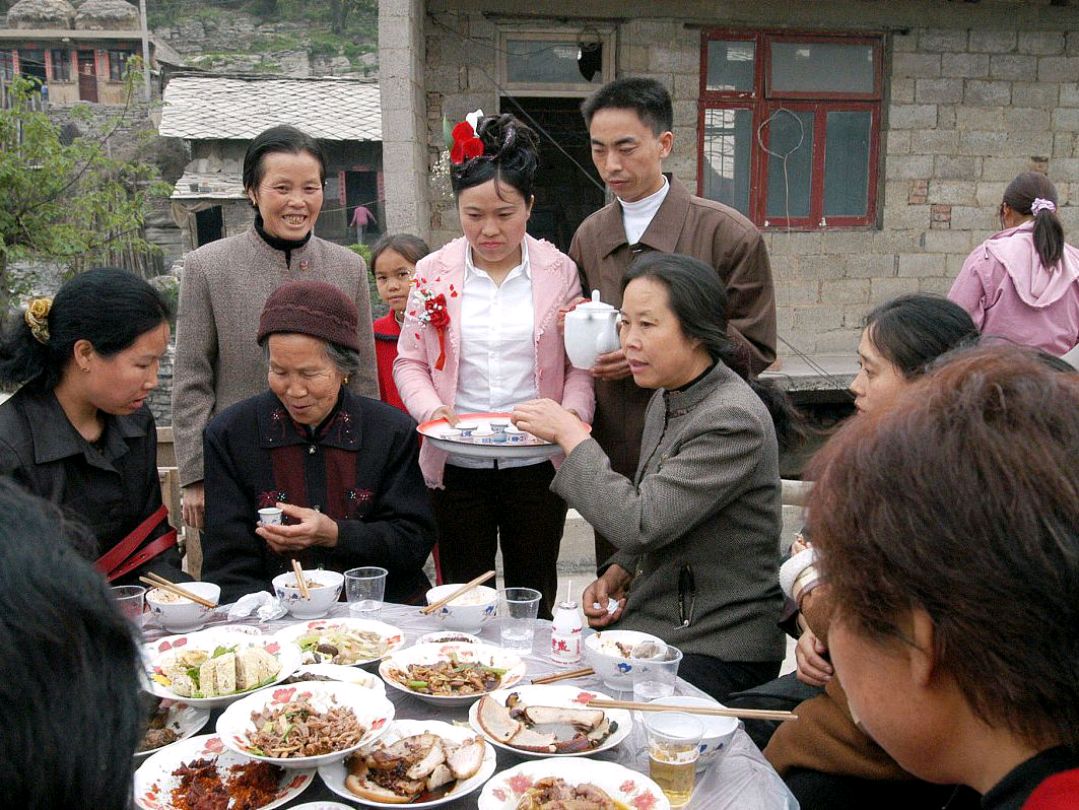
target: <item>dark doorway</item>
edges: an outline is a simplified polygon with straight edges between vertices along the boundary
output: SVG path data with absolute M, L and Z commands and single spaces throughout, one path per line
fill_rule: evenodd
M 568 250 L 573 234 L 584 219 L 605 204 L 603 185 L 592 163 L 588 134 L 581 115 L 579 98 L 517 98 L 501 97 L 501 111 L 512 113 L 537 131 L 540 141 L 540 165 L 536 178 L 535 194 L 536 199 L 528 229 L 534 237 L 547 239 L 563 251 Z M 567 153 L 568 157 L 554 143 Z
M 223 238 L 223 218 L 221 205 L 209 208 L 196 212 L 197 245 L 200 246 Z
M 98 100 L 95 57 L 94 51 L 78 51 L 79 98 L 83 101 L 96 103 Z
M 347 225 L 349 242 L 359 241 L 356 227 L 353 224 L 353 217 L 357 206 L 364 206 L 378 219 L 378 223 L 368 223 L 364 229 L 363 241 L 369 243 L 381 232 L 382 217 L 378 197 L 377 171 L 345 171 Z

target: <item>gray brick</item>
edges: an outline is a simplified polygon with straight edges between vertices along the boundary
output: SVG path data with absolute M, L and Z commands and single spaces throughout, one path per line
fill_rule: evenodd
M 958 149 L 958 153 L 962 155 L 981 155 L 990 156 L 1002 154 L 1007 141 L 1007 133 L 1003 132 L 970 131 L 961 133 Z
M 1031 131 L 1018 130 L 1008 133 L 1007 142 L 1004 153 L 1032 157 L 1036 156 L 1043 157 L 1048 157 L 1052 154 L 1053 144 L 1053 133 L 1049 131 Z
M 793 307 L 792 328 L 796 331 L 804 330 L 814 334 L 838 328 L 843 324 L 843 310 L 841 306 L 820 305 L 809 307 Z
M 1079 78 L 1079 57 L 1050 56 L 1040 58 L 1038 62 L 1038 82 L 1071 82 Z
M 1016 48 L 1016 33 L 1012 31 L 980 30 L 971 30 L 969 37 L 969 51 L 974 52 L 999 53 L 1006 53 Z
M 984 207 L 987 206 L 998 206 L 1003 197 L 1003 194 L 1007 184 L 1003 182 L 977 182 L 975 197 L 977 205 Z
M 848 272 L 851 276 L 873 279 L 885 277 L 894 277 L 896 270 L 895 256 L 892 252 L 876 253 L 851 256 Z M 914 241 L 910 239 L 904 243 L 904 249 Z
M 897 230 L 925 230 L 929 228 L 930 220 L 930 213 L 928 205 L 911 206 L 907 205 L 892 205 L 884 207 L 883 226 L 886 231 Z
M 1008 132 L 1023 131 L 1029 131 L 1033 132 L 1051 129 L 1051 115 L 1048 110 L 1036 108 L 1011 107 L 1004 110 L 1005 128 Z
M 925 222 L 922 226 L 916 229 L 911 228 L 890 230 L 883 230 L 880 234 L 880 249 L 890 254 L 910 251 L 918 248 L 920 236 L 928 227 L 928 205 L 924 207 L 926 213 Z M 897 267 L 891 274 L 897 275 Z
M 964 102 L 971 105 L 991 106 L 1006 105 L 1011 102 L 1011 86 L 1010 82 L 998 81 L 968 80 L 965 87 Z
M 1009 182 L 1019 173 L 1030 170 L 1029 158 L 1008 156 L 1010 157 L 984 158 L 982 166 L 982 181 L 998 181 Z
M 959 129 L 970 130 L 998 130 L 1003 128 L 1003 107 L 987 107 L 959 105 L 956 109 L 956 125 Z
M 1079 132 L 1079 108 L 1059 108 L 1053 112 L 1053 125 L 1055 129 L 1073 132 Z
M 820 288 L 820 283 L 816 281 L 803 281 L 801 282 L 780 282 L 775 285 L 777 306 L 813 305 L 821 303 Z
M 1037 77 L 1037 57 L 1030 55 L 1004 54 L 993 54 L 990 59 L 989 76 L 994 79 L 1029 81 Z
M 917 282 L 905 277 L 876 277 L 871 280 L 871 291 L 870 304 L 879 304 L 901 295 L 917 291 Z
M 940 276 L 945 267 L 944 257 L 936 254 L 900 254 L 898 277 L 911 277 Z
M 985 54 L 962 53 L 950 54 L 945 53 L 941 58 L 941 75 L 945 77 L 979 78 L 988 75 L 990 61 L 990 57 Z
M 870 287 L 870 282 L 868 278 L 861 279 L 845 279 L 821 282 L 820 299 L 821 303 L 828 305 L 867 304 L 869 299 Z
M 921 179 L 928 178 L 932 175 L 933 167 L 933 156 L 892 156 L 887 160 L 885 177 L 889 179 Z
M 918 129 L 931 128 L 937 126 L 937 107 L 933 105 L 893 105 L 889 109 L 888 125 L 892 129 Z
M 1055 83 L 1038 83 L 1032 80 L 1031 82 L 1012 82 L 1012 96 L 1015 104 L 1020 106 L 1053 109 L 1058 105 L 1059 85 Z
M 937 126 L 942 129 L 953 129 L 956 125 L 956 105 L 938 105 L 937 110 Z
M 931 204 L 973 205 L 975 201 L 976 184 L 974 180 L 938 180 L 934 179 L 929 182 L 929 200 Z
M 1075 151 L 1076 137 L 1075 133 L 1065 132 L 1058 132 L 1054 134 L 1054 141 L 1052 155 L 1054 158 L 1061 157 L 1071 157 L 1075 155 Z
M 894 53 L 892 64 L 892 74 L 894 78 L 936 78 L 942 76 L 942 57 L 938 54 L 912 53 Z
M 1063 107 L 1079 107 L 1079 83 L 1064 83 L 1060 85 L 1059 105 Z
M 893 130 L 885 133 L 886 141 L 886 154 L 890 155 L 897 154 L 909 154 L 911 150 L 912 134 L 910 130 Z
M 946 104 L 960 102 L 963 98 L 963 79 L 957 78 L 949 78 L 945 79 L 917 79 L 916 84 L 916 102 L 920 104 Z
M 849 355 L 855 353 L 860 337 L 861 331 L 860 322 L 857 327 L 830 330 L 815 336 L 814 351 L 818 354 L 842 354 Z
M 891 81 L 889 88 L 889 99 L 892 104 L 909 104 L 914 102 L 915 94 L 915 79 L 907 78 L 896 78 Z
M 923 234 L 923 243 L 927 253 L 968 253 L 971 248 L 970 241 L 970 233 L 966 231 L 946 230 L 931 230 Z
M 1064 158 L 1057 160 L 1053 160 L 1051 166 L 1053 175 L 1058 177 L 1067 178 L 1079 178 L 1079 158 Z M 1060 200 L 1062 206 L 1066 201 Z
M 967 31 L 960 29 L 927 29 L 922 31 L 919 40 L 919 50 L 926 52 L 945 52 L 952 53 L 967 50 Z
M 935 160 L 934 177 L 943 180 L 969 180 L 979 175 L 981 167 L 979 158 L 973 157 L 937 156 Z M 932 196 L 932 183 L 930 189 L 930 202 L 939 202 L 936 198 Z
M 1065 46 L 1065 35 L 1061 32 L 1018 32 L 1018 49 L 1020 53 L 1040 55 L 1050 55 L 1063 53 Z
M 999 227 L 997 207 L 986 208 L 978 206 L 962 206 L 958 205 L 952 207 L 952 219 L 951 226 L 952 230 L 971 230 L 983 233 L 996 231 Z M 1009 180 L 1014 178 L 1016 172 Z
M 918 292 L 931 295 L 946 295 L 949 291 L 954 281 L 954 277 L 950 275 L 945 276 L 929 277 L 923 277 L 918 279 Z
M 821 234 L 817 232 L 778 232 L 773 234 L 772 251 L 777 255 L 788 255 L 805 256 L 811 254 L 819 254 L 821 250 Z
M 867 236 L 871 235 L 861 231 L 827 231 L 822 234 L 822 250 L 826 256 L 830 254 L 859 254 L 867 251 L 872 246 L 867 246 Z
M 910 131 L 910 151 L 914 154 L 948 155 L 956 153 L 958 144 L 959 134 L 958 130 L 932 130 L 916 130 Z
M 892 46 L 893 50 L 896 54 L 900 53 L 917 51 L 917 39 L 915 34 L 911 33 L 897 33 L 892 34 Z

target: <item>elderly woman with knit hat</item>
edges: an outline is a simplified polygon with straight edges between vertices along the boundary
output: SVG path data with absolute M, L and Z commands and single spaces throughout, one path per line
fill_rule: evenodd
M 378 565 L 389 569 L 385 599 L 397 602 L 420 602 L 430 584 L 421 570 L 435 539 L 435 527 L 418 461 L 418 447 L 413 420 L 395 408 L 351 392 L 345 386 L 359 364 L 358 311 L 351 299 L 334 285 L 312 280 L 285 283 L 270 295 L 261 314 L 257 338 L 267 357 L 269 390 L 235 404 L 215 417 L 205 431 L 206 518 L 203 577 L 222 586 L 222 600 L 231 601 L 248 592 L 270 589 L 271 578 L 291 568 L 291 559 L 298 559 L 304 567 L 343 571 L 355 566 Z M 277 505 L 286 518 L 281 526 L 258 525 L 258 509 Z

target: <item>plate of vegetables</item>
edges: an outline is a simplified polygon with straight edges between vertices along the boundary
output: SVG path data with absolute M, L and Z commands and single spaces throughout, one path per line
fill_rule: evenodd
M 276 638 L 283 643 L 295 644 L 301 651 L 301 664 L 334 664 L 348 666 L 358 666 L 374 662 L 404 645 L 404 634 L 399 628 L 379 621 L 346 617 L 342 618 L 325 618 L 297 623 L 278 631 Z
M 447 706 L 468 705 L 489 692 L 514 685 L 524 677 L 526 667 L 521 658 L 509 651 L 489 644 L 455 643 L 417 645 L 397 652 L 383 660 L 379 667 L 379 674 L 389 686 L 433 704 Z

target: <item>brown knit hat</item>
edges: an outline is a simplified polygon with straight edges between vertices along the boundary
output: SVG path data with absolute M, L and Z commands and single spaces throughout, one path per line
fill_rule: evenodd
M 360 352 L 358 332 L 358 311 L 353 301 L 335 285 L 319 281 L 293 281 L 279 286 L 268 298 L 261 314 L 257 338 L 260 344 L 272 333 L 294 333 L 312 336 Z

